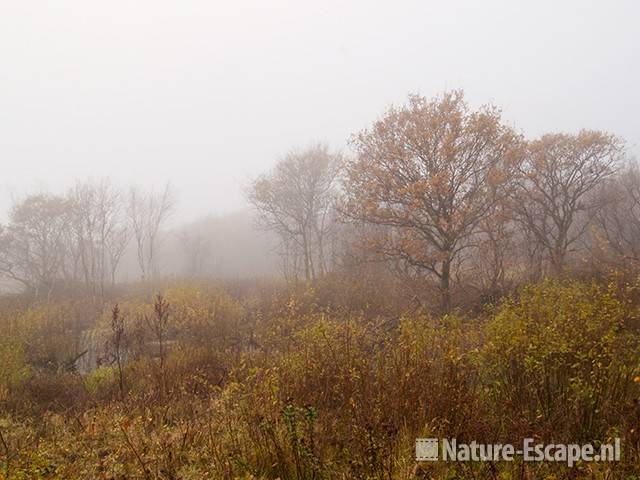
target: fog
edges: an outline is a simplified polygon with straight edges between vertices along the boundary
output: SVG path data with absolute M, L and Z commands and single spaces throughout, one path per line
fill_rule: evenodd
M 640 3 L 629 0 L 442 0 L 296 0 L 0 0 L 0 479 L 375 479 L 640 478 L 640 88 Z
M 43 2 L 5 0 L 0 17 L 0 153 L 3 170 L 0 195 L 0 215 L 4 218 L 14 196 L 37 190 L 65 190 L 76 178 L 109 177 L 117 184 L 158 185 L 170 180 L 179 200 L 173 222 L 192 221 L 209 214 L 225 214 L 247 207 L 241 190 L 251 178 L 270 167 L 293 146 L 305 146 L 319 139 L 335 149 L 346 149 L 349 137 L 379 117 L 390 104 L 403 102 L 410 91 L 430 97 L 448 88 L 463 88 L 472 105 L 494 102 L 503 108 L 505 119 L 530 136 L 553 130 L 574 132 L 583 127 L 609 131 L 625 138 L 633 152 L 640 140 L 640 107 L 637 21 L 640 8 L 635 1 L 600 2 L 412 1 L 377 3 L 366 1 L 337 2 L 251 1 L 70 1 Z

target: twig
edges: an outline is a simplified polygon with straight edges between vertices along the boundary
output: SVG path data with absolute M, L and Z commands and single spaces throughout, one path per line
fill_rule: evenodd
M 1 430 L 0 431 L 0 441 L 4 447 L 6 458 L 5 473 L 5 477 L 9 479 L 10 459 L 10 453 L 8 445 L 6 442 Z
M 145 464 L 139 453 L 137 451 L 131 441 L 126 431 L 122 425 L 119 426 L 124 436 L 126 442 L 128 446 L 132 451 L 137 459 L 137 460 L 142 468 L 143 469 L 144 477 L 148 479 L 149 478 L 149 473 Z

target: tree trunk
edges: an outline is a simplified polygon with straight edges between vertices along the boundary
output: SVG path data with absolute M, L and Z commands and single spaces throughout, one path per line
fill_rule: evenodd
M 448 259 L 442 262 L 442 270 L 440 278 L 441 307 L 441 313 L 446 314 L 450 313 L 451 307 L 450 277 L 451 263 L 451 259 Z
M 555 244 L 553 249 L 551 252 L 551 265 L 554 276 L 559 277 L 563 275 L 564 269 L 566 250 L 563 246 L 562 241 L 558 240 Z
M 305 279 L 308 283 L 311 279 L 310 262 L 309 256 L 309 252 L 307 236 L 305 229 L 303 229 L 302 239 L 303 247 L 303 257 L 305 272 Z

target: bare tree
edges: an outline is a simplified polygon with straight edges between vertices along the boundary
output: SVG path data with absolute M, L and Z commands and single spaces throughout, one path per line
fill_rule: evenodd
M 311 281 L 324 274 L 328 267 L 327 262 L 328 239 L 331 235 L 334 227 L 332 214 L 336 192 L 337 177 L 341 166 L 341 155 L 331 154 L 326 146 L 318 145 L 302 151 L 292 151 L 280 161 L 272 172 L 261 176 L 253 182 L 248 193 L 249 200 L 257 210 L 259 223 L 262 228 L 275 232 L 281 240 L 281 252 L 285 254 L 287 266 L 297 265 L 297 256 L 299 252 L 305 279 Z
M 450 311 L 452 267 L 480 225 L 490 214 L 494 205 L 503 192 L 511 170 L 518 159 L 520 137 L 501 123 L 500 110 L 490 105 L 474 111 L 469 108 L 461 91 L 454 91 L 432 100 L 411 95 L 406 106 L 389 110 L 384 118 L 375 123 L 371 129 L 361 132 L 353 141 L 358 157 L 348 164 L 345 188 L 347 194 L 344 211 L 350 219 L 387 227 L 387 235 L 371 241 L 369 248 L 419 271 L 433 274 L 439 281 L 442 311 Z
M 132 231 L 127 223 L 117 225 L 111 233 L 109 241 L 106 245 L 106 254 L 108 262 L 110 283 L 113 287 L 116 283 L 116 275 L 118 267 L 131 238 Z
M 30 195 L 11 209 L 9 225 L 0 229 L 0 272 L 7 277 L 20 283 L 37 296 L 44 291 L 50 293 L 55 283 L 60 277 L 66 254 L 64 234 L 68 229 L 71 219 L 71 204 L 66 198 L 45 194 Z
M 107 349 L 112 361 L 116 364 L 118 376 L 119 391 L 121 400 L 123 400 L 125 391 L 124 366 L 125 355 L 128 341 L 126 331 L 125 318 L 121 313 L 117 303 L 112 309 L 111 322 L 111 334 L 107 341 Z
M 504 202 L 497 202 L 491 213 L 478 224 L 476 234 L 469 240 L 469 248 L 464 255 L 464 261 L 471 266 L 464 272 L 468 282 L 479 290 L 482 296 L 488 299 L 501 295 L 509 287 L 511 275 L 515 274 L 513 264 L 520 259 L 516 249 L 517 234 L 515 230 L 517 226 L 509 217 Z
M 622 150 L 621 142 L 614 136 L 595 131 L 581 131 L 578 135 L 558 134 L 549 134 L 529 143 L 524 162 L 520 165 L 511 205 L 519 222 L 524 226 L 547 256 L 552 270 L 556 274 L 561 274 L 565 266 L 567 254 L 589 225 L 589 220 L 580 216 L 591 216 L 598 207 L 590 193 L 614 172 Z
M 169 303 L 165 300 L 161 294 L 157 294 L 153 306 L 153 314 L 149 315 L 144 315 L 144 320 L 154 337 L 158 348 L 159 367 L 158 374 L 158 385 L 160 397 L 163 395 L 167 388 L 165 367 L 166 355 L 166 345 L 170 324 L 170 318 Z
M 173 211 L 174 199 L 169 184 L 158 194 L 153 191 L 143 192 L 135 188 L 131 188 L 129 199 L 128 214 L 136 247 L 137 259 L 143 281 L 155 278 L 158 274 L 157 251 L 159 244 L 159 236 L 161 228 Z
M 85 284 L 95 293 L 99 293 L 103 296 L 106 282 L 115 283 L 115 276 L 119 262 L 130 237 L 130 231 L 125 214 L 124 199 L 121 192 L 107 180 L 102 180 L 98 182 L 77 182 L 73 189 L 69 192 L 69 198 L 74 207 L 74 213 L 72 225 L 75 240 L 73 244 L 77 252 L 73 257 L 79 259 Z
M 630 263 L 634 266 L 640 265 L 640 170 L 635 162 L 631 162 L 608 182 L 604 182 L 595 194 L 596 198 L 594 200 L 599 207 L 594 215 L 591 242 L 592 252 L 595 247 L 598 259 L 619 266 L 626 265 Z
M 205 272 L 206 262 L 210 255 L 211 247 L 209 239 L 198 233 L 185 229 L 180 235 L 180 240 L 185 256 L 185 275 L 192 278 L 201 276 Z

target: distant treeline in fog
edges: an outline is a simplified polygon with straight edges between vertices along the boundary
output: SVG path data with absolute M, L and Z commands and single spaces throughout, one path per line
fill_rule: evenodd
M 420 300 L 437 298 L 442 312 L 471 297 L 491 298 L 525 282 L 548 276 L 563 276 L 568 270 L 599 272 L 615 267 L 634 267 L 640 259 L 640 170 L 628 157 L 623 140 L 607 132 L 581 130 L 574 134 L 552 132 L 531 140 L 503 122 L 497 106 L 469 107 L 462 91 L 452 91 L 430 99 L 413 95 L 404 106 L 390 108 L 381 119 L 351 138 L 349 155 L 320 144 L 292 150 L 281 158 L 272 170 L 257 175 L 245 188 L 245 196 L 254 209 L 223 217 L 209 217 L 187 225 L 172 217 L 177 199 L 169 186 L 146 191 L 118 186 L 106 180 L 78 182 L 63 195 L 42 193 L 26 196 L 11 208 L 8 223 L 0 228 L 0 274 L 35 295 L 49 295 L 57 288 L 82 286 L 97 296 L 119 282 L 152 282 L 164 277 L 202 277 L 233 278 L 282 275 L 288 282 L 312 282 L 338 271 L 361 278 L 375 265 L 383 265 L 386 272 L 406 280 Z
M 278 267 L 273 238 L 256 228 L 252 212 L 248 209 L 220 216 L 209 216 L 174 227 L 166 227 L 173 214 L 175 199 L 169 186 L 157 192 L 123 188 L 106 179 L 79 181 L 64 195 L 42 192 L 28 195 L 16 202 L 9 212 L 9 221 L 0 227 L 0 270 L 5 291 L 25 291 L 40 295 L 50 295 L 56 288 L 85 287 L 97 294 L 121 282 L 129 283 L 166 277 L 250 278 L 277 274 Z

